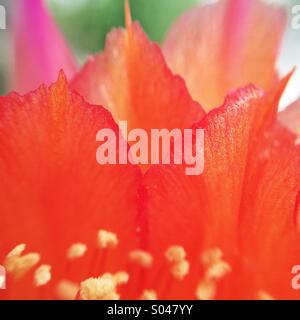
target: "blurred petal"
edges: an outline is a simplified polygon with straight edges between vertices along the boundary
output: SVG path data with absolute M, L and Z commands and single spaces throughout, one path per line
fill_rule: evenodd
M 111 111 L 116 121 L 128 120 L 128 129 L 137 128 L 148 130 L 155 128 L 183 128 L 188 127 L 201 118 L 204 113 L 200 105 L 192 100 L 186 88 L 184 81 L 178 76 L 174 76 L 167 67 L 159 47 L 149 41 L 138 24 L 131 24 L 129 15 L 127 11 L 127 30 L 118 29 L 113 31 L 109 34 L 104 52 L 90 59 L 73 81 L 72 87 L 87 99 L 91 103 L 104 105 Z
M 222 107 L 213 110 L 202 120 L 194 128 L 205 128 L 205 164 L 204 173 L 199 176 L 185 176 L 185 167 L 173 166 L 154 166 L 146 174 L 144 184 L 144 196 L 147 200 L 146 213 L 149 217 L 149 232 L 147 237 L 150 249 L 156 257 L 171 245 L 182 245 L 187 251 L 187 258 L 191 263 L 191 272 L 185 281 L 173 285 L 168 298 L 195 298 L 196 286 L 203 278 L 204 267 L 200 262 L 200 257 L 206 250 L 217 247 L 222 249 L 225 261 L 229 262 L 232 272 L 217 283 L 216 298 L 241 298 L 256 299 L 259 291 L 264 290 L 278 298 L 296 297 L 300 295 L 290 287 L 290 269 L 297 261 L 300 252 L 299 233 L 296 227 L 294 214 L 296 199 L 300 184 L 300 165 L 299 152 L 294 145 L 295 137 L 273 122 L 273 114 L 261 115 L 261 110 L 273 110 L 277 109 L 279 88 L 267 95 L 251 86 L 229 96 Z M 262 107 L 269 104 L 267 108 Z
M 16 0 L 11 3 L 13 15 L 12 27 L 13 29 L 13 38 L 14 60 L 11 88 L 17 92 L 24 93 L 34 89 L 38 86 L 43 83 L 49 84 L 55 80 L 59 71 L 63 69 L 68 78 L 71 78 L 77 69 L 75 60 L 67 45 L 46 8 L 43 0 Z
M 182 16 L 171 29 L 164 44 L 163 48 L 167 62 L 173 71 L 183 76 L 187 83 L 188 88 L 193 98 L 198 101 L 208 110 L 220 105 L 228 92 L 251 83 L 267 90 L 276 78 L 275 64 L 286 21 L 284 10 L 264 4 L 258 0 L 222 0 L 217 3 L 192 9 Z
M 14 94 L 0 99 L 0 210 L 1 214 L 0 235 L 0 261 L 17 244 L 26 243 L 29 249 L 41 254 L 42 260 L 53 267 L 53 285 L 64 276 L 67 250 L 73 243 L 84 242 L 88 248 L 88 254 L 82 259 L 83 263 L 71 280 L 79 280 L 91 273 L 89 261 L 96 247 L 97 231 L 101 229 L 116 233 L 119 239 L 119 244 L 109 255 L 105 267 L 110 273 L 125 269 L 128 251 L 136 247 L 137 209 L 136 196 L 141 174 L 137 167 L 129 165 L 99 165 L 96 161 L 96 133 L 103 128 L 111 129 L 118 135 L 118 128 L 108 111 L 99 106 L 91 106 L 84 102 L 81 97 L 69 91 L 66 81 L 62 75 L 59 80 L 49 88 L 44 87 L 24 96 Z M 33 297 L 37 292 L 32 290 L 32 279 L 28 278 L 24 283 L 18 283 L 11 287 L 10 294 L 19 298 Z M 25 285 L 24 291 L 20 286 Z
M 240 211 L 240 246 L 246 259 L 251 262 L 253 270 L 252 280 L 257 289 L 262 288 L 266 290 L 276 299 L 300 299 L 299 293 L 291 288 L 291 279 L 290 275 L 292 267 L 298 264 L 300 249 L 300 234 L 295 213 L 296 201 L 300 186 L 300 148 L 295 146 L 296 137 L 279 124 L 275 123 L 264 131 L 260 139 L 253 148 L 248 158 L 248 165 L 244 187 L 244 193 Z
M 286 109 L 283 111 L 279 113 L 279 120 L 288 128 L 293 132 L 300 136 L 300 100 L 298 100 Z

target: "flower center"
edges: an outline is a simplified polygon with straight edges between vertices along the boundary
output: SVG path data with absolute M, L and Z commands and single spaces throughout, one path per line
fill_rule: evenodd
M 69 247 L 66 253 L 66 263 L 67 267 L 65 273 L 56 286 L 56 298 L 67 300 L 77 299 L 82 300 L 118 300 L 123 298 L 123 293 L 131 294 L 134 299 L 150 300 L 163 299 L 167 299 L 169 294 L 170 289 L 175 281 L 182 281 L 190 273 L 190 263 L 187 259 L 186 250 L 181 246 L 172 246 L 167 249 L 165 253 L 165 258 L 168 264 L 168 274 L 165 269 L 159 274 L 159 278 L 152 281 L 153 286 L 145 287 L 143 270 L 151 269 L 153 266 L 153 257 L 150 253 L 140 249 L 134 250 L 128 253 L 128 257 L 130 264 L 126 271 L 121 271 L 114 273 L 105 272 L 107 256 L 111 250 L 119 245 L 119 240 L 116 234 L 103 230 L 99 230 L 97 237 L 97 247 L 89 262 L 89 269 L 88 276 L 78 284 L 70 280 L 72 267 L 76 260 L 83 258 L 88 250 L 87 246 L 82 243 L 75 243 Z M 204 269 L 204 275 L 200 282 L 196 284 L 195 297 L 200 300 L 210 300 L 216 298 L 218 282 L 232 271 L 230 264 L 223 259 L 223 254 L 220 249 L 216 248 L 205 251 L 202 255 L 200 261 Z M 14 281 L 18 281 L 22 277 L 23 277 L 32 269 L 37 266 L 41 259 L 39 253 L 30 253 L 24 254 L 26 244 L 20 244 L 11 251 L 6 257 L 4 264 L 8 274 L 11 274 Z M 52 280 L 51 265 L 41 264 L 33 274 L 33 285 L 38 288 L 44 287 L 47 291 L 47 284 Z M 258 299 L 269 300 L 274 298 L 267 292 L 261 289 L 256 295 Z M 97 274 L 96 270 L 104 270 L 96 277 L 90 276 Z

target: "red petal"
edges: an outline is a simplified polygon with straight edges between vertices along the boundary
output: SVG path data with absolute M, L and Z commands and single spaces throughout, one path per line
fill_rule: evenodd
M 118 29 L 111 32 L 108 38 L 105 51 L 89 61 L 75 78 L 71 86 L 85 97 L 89 102 L 104 105 L 111 111 L 116 121 L 123 120 L 128 120 L 128 129 L 139 128 L 149 130 L 153 128 L 180 128 L 189 127 L 203 116 L 203 112 L 200 106 L 192 100 L 187 91 L 185 84 L 181 78 L 173 75 L 167 67 L 159 47 L 149 41 L 138 24 L 132 25 L 128 17 L 127 30 Z
M 168 35 L 164 45 L 164 52 L 168 63 L 173 71 L 183 76 L 187 83 L 188 89 L 194 99 L 198 101 L 208 110 L 220 105 L 229 91 L 240 87 L 252 82 L 263 88 L 268 89 L 276 77 L 275 68 L 276 59 L 286 20 L 283 10 L 264 4 L 260 1 L 234 0 L 224 0 L 217 3 L 192 9 L 182 16 L 175 24 Z
M 279 119 L 285 126 L 298 135 L 300 135 L 300 100 L 298 100 L 286 109 L 279 114 Z
M 136 240 L 137 214 L 136 196 L 140 178 L 140 171 L 137 167 L 129 165 L 108 165 L 100 166 L 96 161 L 96 133 L 102 128 L 110 128 L 118 135 L 118 128 L 109 113 L 101 107 L 89 105 L 83 101 L 81 97 L 69 91 L 65 78 L 61 75 L 58 81 L 49 88 L 42 87 L 33 93 L 23 96 L 14 94 L 0 99 L 0 210 L 1 214 L 0 235 L 0 261 L 18 243 L 27 243 L 29 250 L 42 253 L 42 262 L 52 264 L 54 279 L 52 283 L 62 277 L 66 262 L 65 257 L 67 248 L 74 243 L 81 242 L 88 244 L 88 254 L 82 269 L 82 273 L 78 272 L 76 279 L 82 279 L 88 275 L 90 266 L 87 262 L 96 247 L 97 230 L 102 229 L 117 233 L 120 245 L 108 255 L 107 271 L 118 271 L 125 267 L 128 252 L 137 246 Z M 16 297 L 32 297 L 32 278 L 27 281 L 26 292 L 19 290 Z
M 258 90 L 251 86 L 228 97 L 224 105 L 210 113 L 194 127 L 205 129 L 205 164 L 204 173 L 200 176 L 186 176 L 183 166 L 160 166 L 151 168 L 145 176 L 145 194 L 148 204 L 145 210 L 149 216 L 149 234 L 145 240 L 158 258 L 169 245 L 181 245 L 185 247 L 192 265 L 191 273 L 184 282 L 174 286 L 168 298 L 195 298 L 197 283 L 203 279 L 203 268 L 200 264 L 200 255 L 204 250 L 220 246 L 224 253 L 224 260 L 229 262 L 233 268 L 232 273 L 218 284 L 217 298 L 257 298 L 256 294 L 261 290 L 266 291 L 278 298 L 292 297 L 294 293 L 290 285 L 290 270 L 300 252 L 299 237 L 294 218 L 295 202 L 300 183 L 299 154 L 294 146 L 295 137 L 291 135 L 272 121 L 278 100 L 278 90 L 265 96 Z M 274 111 L 264 113 L 263 110 Z

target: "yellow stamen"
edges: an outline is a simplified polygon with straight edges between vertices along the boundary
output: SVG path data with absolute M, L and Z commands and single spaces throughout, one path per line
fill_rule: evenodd
M 186 255 L 185 249 L 181 246 L 172 246 L 168 248 L 165 254 L 166 259 L 170 262 L 173 263 L 177 263 L 182 261 L 185 259 Z
M 206 276 L 206 278 L 213 280 L 217 280 L 222 278 L 228 274 L 231 270 L 231 267 L 227 262 L 223 261 L 218 261 L 214 263 L 207 269 L 205 276 Z
M 183 261 L 177 263 L 173 265 L 171 269 L 171 273 L 175 279 L 180 280 L 181 280 L 188 275 L 190 267 L 190 265 L 188 261 L 187 260 L 183 260 Z
M 223 256 L 222 250 L 218 248 L 215 248 L 207 250 L 202 254 L 202 262 L 205 266 L 209 266 L 221 260 Z
M 210 300 L 215 298 L 216 292 L 216 288 L 218 280 L 219 280 L 225 276 L 231 271 L 231 267 L 229 263 L 225 262 L 222 258 L 223 258 L 223 252 L 218 248 L 214 248 L 205 251 L 202 255 L 201 260 L 206 270 L 205 269 L 204 279 L 200 282 L 196 291 L 196 295 L 199 300 Z
M 114 280 L 116 284 L 116 285 L 120 285 L 125 284 L 129 281 L 129 275 L 128 273 L 124 271 L 119 271 L 121 272 L 117 272 L 114 276 Z
M 87 250 L 87 246 L 85 244 L 79 243 L 75 243 L 77 244 L 74 244 L 68 249 L 67 254 L 67 258 L 72 260 L 73 259 L 81 258 L 85 254 Z
M 216 294 L 216 285 L 214 281 L 204 279 L 204 280 L 200 282 L 196 291 L 196 295 L 197 299 L 202 300 L 213 300 Z
M 56 292 L 59 298 L 63 300 L 74 300 L 76 297 L 77 293 L 79 290 L 79 286 L 75 283 L 72 282 L 68 280 L 63 280 L 58 284 Z
M 20 244 L 18 245 L 12 250 L 8 253 L 6 257 L 8 258 L 15 257 L 20 257 L 25 250 L 26 248 L 26 244 Z
M 129 257 L 131 261 L 141 266 L 142 267 L 147 268 L 151 267 L 153 262 L 153 258 L 151 254 L 145 251 L 141 250 L 135 250 L 130 252 Z
M 100 230 L 98 233 L 98 244 L 99 248 L 112 248 L 117 246 L 118 244 L 118 239 L 116 234 L 104 230 Z
M 114 282 L 115 286 L 120 286 L 118 285 L 126 284 L 129 280 L 129 275 L 128 273 L 124 271 L 120 271 L 120 272 L 115 273 L 117 274 L 106 273 L 101 276 L 101 278 L 106 279 L 108 279 Z
M 29 253 L 25 255 L 21 256 L 26 247 L 26 245 L 22 244 L 16 247 L 7 255 L 5 260 L 4 263 L 7 273 L 13 274 L 12 275 L 16 278 L 14 279 L 18 279 L 22 277 L 40 261 L 40 255 L 37 253 Z
M 140 300 L 157 300 L 157 293 L 153 290 L 144 290 L 140 298 Z
M 90 278 L 80 283 L 80 298 L 83 300 L 118 300 L 121 298 L 120 297 L 116 291 L 116 286 L 113 280 L 110 279 L 105 277 L 102 277 L 98 278 Z
M 42 265 L 35 271 L 34 276 L 34 285 L 38 287 L 46 285 L 51 279 L 51 266 L 49 265 Z

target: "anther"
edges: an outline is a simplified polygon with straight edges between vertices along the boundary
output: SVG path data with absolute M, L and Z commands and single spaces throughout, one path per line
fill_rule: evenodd
M 210 280 L 204 279 L 204 280 L 200 282 L 196 291 L 196 295 L 197 299 L 202 300 L 213 300 L 216 294 L 216 284 L 215 282 Z
M 84 244 L 80 243 L 76 243 L 76 244 L 71 245 L 67 252 L 67 258 L 71 260 L 83 257 L 87 250 L 87 246 Z
M 116 284 L 116 285 L 120 285 L 128 283 L 129 279 L 129 275 L 128 273 L 124 271 L 119 271 L 121 272 L 117 272 L 114 276 L 114 280 Z
M 119 300 L 120 298 L 119 294 L 116 291 L 116 286 L 113 280 L 110 279 L 106 277 L 101 277 L 99 278 L 90 278 L 82 282 L 81 282 L 79 291 L 80 299 L 83 300 Z
M 218 261 L 214 263 L 207 269 L 205 276 L 206 276 L 206 278 L 213 280 L 217 280 L 222 278 L 228 274 L 231 270 L 231 267 L 227 262 L 223 261 Z
M 190 266 L 189 262 L 187 260 L 183 260 L 183 261 L 177 263 L 173 265 L 171 269 L 171 273 L 175 279 L 180 280 L 181 280 L 187 276 L 189 272 Z
M 7 254 L 6 258 L 19 257 L 20 257 L 25 250 L 26 248 L 26 244 L 20 244 L 18 245 L 12 250 Z
M 18 279 L 22 277 L 40 261 L 40 255 L 37 253 L 29 253 L 25 255 L 21 256 L 24 251 L 26 247 L 26 245 L 22 244 L 16 247 L 9 253 L 8 253 L 4 262 L 4 265 L 8 273 L 12 274 L 16 279 Z
M 112 248 L 117 246 L 118 244 L 118 239 L 116 234 L 104 230 L 100 230 L 98 233 L 98 238 L 97 236 L 98 243 L 98 247 L 101 248 Z
M 168 261 L 172 263 L 177 263 L 182 261 L 185 259 L 186 255 L 185 249 L 181 246 L 172 246 L 168 248 L 165 253 L 165 256 Z
M 149 268 L 151 267 L 153 262 L 153 258 L 151 254 L 145 251 L 141 250 L 133 250 L 135 251 L 131 251 L 129 255 L 129 259 L 134 263 L 138 264 L 140 266 L 145 268 Z
M 202 262 L 205 266 L 209 266 L 221 260 L 223 256 L 221 249 L 217 248 L 213 248 L 215 249 L 210 249 L 205 251 L 202 255 L 202 259 L 201 257 Z
M 59 282 L 59 283 L 56 290 L 58 298 L 64 300 L 74 300 L 78 291 L 79 291 L 79 286 L 75 283 L 72 282 L 68 280 L 63 280 Z
M 144 290 L 140 298 L 140 300 L 157 300 L 157 293 L 153 290 Z
M 128 273 L 124 271 L 120 271 L 120 272 L 115 273 L 117 274 L 106 273 L 101 276 L 101 278 L 106 279 L 108 279 L 114 282 L 115 286 L 120 286 L 118 285 L 126 284 L 129 280 L 129 275 Z
M 46 285 L 51 279 L 51 266 L 49 265 L 42 265 L 35 271 L 34 276 L 34 285 L 38 287 Z

